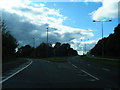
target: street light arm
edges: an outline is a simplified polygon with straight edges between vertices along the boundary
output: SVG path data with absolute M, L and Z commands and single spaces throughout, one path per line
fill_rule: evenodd
M 112 20 L 101 21 L 93 20 L 93 22 L 111 22 Z

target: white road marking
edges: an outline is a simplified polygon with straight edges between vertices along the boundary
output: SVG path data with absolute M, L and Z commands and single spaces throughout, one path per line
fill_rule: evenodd
M 73 64 L 71 65 L 74 66 L 75 68 L 79 68 Z
M 101 68 L 106 71 L 110 71 L 110 70 L 106 68 Z
M 93 79 L 87 79 L 88 81 L 92 81 L 93 82 L 97 80 Z
M 1 81 L 0 80 L 0 84 L 6 81 L 15 75 L 23 70 L 29 66 L 34 62 L 32 60 L 30 63 L 21 69 L 9 76 Z
M 92 75 L 85 71 L 81 69 L 81 71 L 85 73 L 93 78 L 97 80 L 100 80 L 98 78 Z

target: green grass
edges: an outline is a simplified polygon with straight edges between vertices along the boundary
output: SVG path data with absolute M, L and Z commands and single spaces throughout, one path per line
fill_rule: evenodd
M 120 67 L 120 61 L 119 61 L 113 60 L 115 61 L 111 60 L 101 59 L 92 58 L 86 57 L 79 57 L 82 59 L 91 61 L 102 64 L 115 67 Z
M 43 58 L 41 59 L 51 61 L 58 62 L 66 62 L 67 57 L 50 57 L 48 58 Z

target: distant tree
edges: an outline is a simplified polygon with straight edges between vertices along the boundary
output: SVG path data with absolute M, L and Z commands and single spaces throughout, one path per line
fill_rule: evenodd
M 34 53 L 35 55 L 34 56 L 42 58 L 47 57 L 53 56 L 53 49 L 51 45 L 49 44 L 47 44 L 43 42 L 44 43 L 42 43 L 35 49 Z
M 33 52 L 34 48 L 33 49 L 30 45 L 26 45 L 18 49 L 18 53 L 17 51 L 18 56 L 23 57 L 30 57 L 32 52 Z
M 77 51 L 72 48 L 69 48 L 68 52 L 68 56 L 73 56 L 78 55 Z
M 68 56 L 68 51 L 70 47 L 71 46 L 67 43 L 68 44 L 62 44 L 59 49 L 59 55 L 62 56 Z
M 53 52 L 54 56 L 59 56 L 60 54 L 59 49 L 61 45 L 61 43 L 60 42 L 56 42 L 55 46 L 52 48 L 54 48 Z
M 57 42 L 54 47 L 54 50 L 53 51 L 55 56 L 71 56 L 78 55 L 77 51 L 72 48 L 70 48 L 70 44 L 69 43 L 65 43 L 61 44 L 60 42 Z

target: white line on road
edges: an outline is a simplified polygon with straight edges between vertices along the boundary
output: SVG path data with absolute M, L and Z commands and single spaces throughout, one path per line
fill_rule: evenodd
M 29 66 L 34 62 L 32 60 L 30 63 L 21 69 L 9 76 L 1 81 L 0 80 L 0 84 L 6 81 L 15 75 L 23 70 Z
M 71 65 L 74 66 L 75 68 L 79 68 L 73 64 Z
M 106 68 L 101 68 L 106 71 L 110 71 L 110 70 Z
M 85 71 L 81 69 L 81 71 L 85 73 L 93 78 L 97 80 L 100 80 L 98 78 L 92 75 Z

